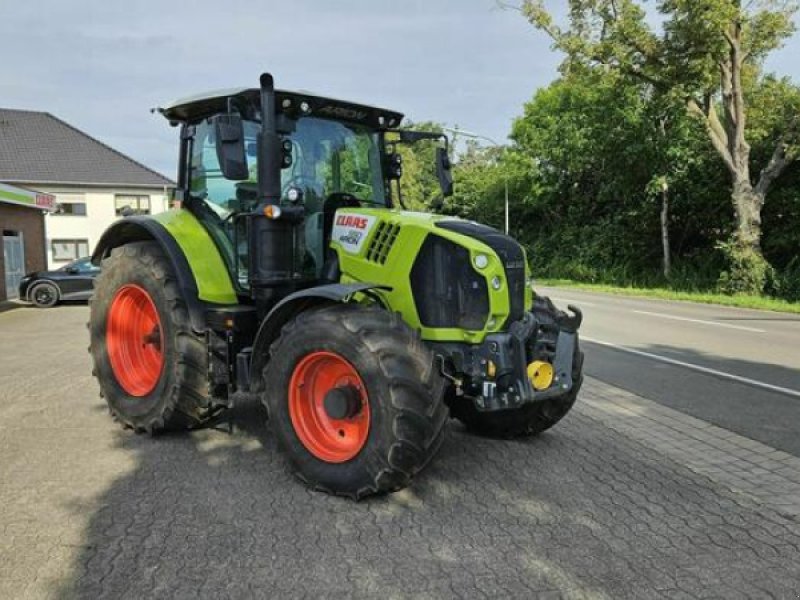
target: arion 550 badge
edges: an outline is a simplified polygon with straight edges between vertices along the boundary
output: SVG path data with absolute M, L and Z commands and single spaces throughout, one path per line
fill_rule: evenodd
M 331 237 L 332 241 L 339 243 L 346 252 L 353 254 L 359 254 L 367 237 L 376 220 L 377 217 L 352 213 L 346 213 L 344 214 L 337 214 L 335 219 Z

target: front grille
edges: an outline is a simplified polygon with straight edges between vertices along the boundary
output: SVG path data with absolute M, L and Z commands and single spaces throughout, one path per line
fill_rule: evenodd
M 393 245 L 400 231 L 400 225 L 386 221 L 382 221 L 377 227 L 376 232 L 367 250 L 366 259 L 379 264 L 384 264 Z
M 502 262 L 504 267 L 509 293 L 510 312 L 507 323 L 519 320 L 523 317 L 525 309 L 524 303 L 525 291 L 525 257 L 522 247 L 512 238 L 490 227 L 472 222 L 455 220 L 444 220 L 437 223 L 437 227 L 474 238 L 484 243 L 494 250 Z
M 483 328 L 487 320 L 489 312 L 489 301 L 486 279 L 471 267 L 468 249 L 435 235 L 428 235 L 424 242 L 411 270 L 411 286 L 415 305 L 422 325 L 428 327 L 479 330 Z

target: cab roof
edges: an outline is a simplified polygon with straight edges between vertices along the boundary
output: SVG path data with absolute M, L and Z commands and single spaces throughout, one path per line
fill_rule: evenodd
M 386 129 L 399 127 L 404 115 L 396 111 L 326 97 L 305 91 L 276 90 L 276 106 L 283 112 L 354 122 L 378 129 Z M 194 123 L 218 113 L 227 111 L 229 99 L 239 108 L 254 110 L 259 106 L 260 92 L 259 88 L 233 88 L 206 92 L 177 100 L 165 106 L 155 109 L 174 125 L 180 123 Z M 309 109 L 305 112 L 300 111 L 304 103 Z

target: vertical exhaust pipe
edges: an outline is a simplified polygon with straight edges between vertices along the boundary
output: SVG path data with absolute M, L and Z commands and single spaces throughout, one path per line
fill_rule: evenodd
M 277 125 L 276 102 L 273 76 L 267 72 L 260 76 L 260 97 L 262 126 L 258 146 L 258 184 L 259 198 L 262 210 L 266 205 L 279 203 L 281 191 L 280 186 L 280 174 L 282 158 L 280 139 L 277 132 Z
M 263 73 L 260 79 L 261 130 L 257 142 L 258 205 L 250 217 L 250 224 L 248 229 L 249 259 L 248 273 L 250 282 L 251 294 L 256 303 L 259 316 L 263 317 L 274 304 L 293 289 L 295 224 L 285 219 L 267 217 L 267 206 L 280 204 L 281 197 L 281 183 L 282 151 L 280 138 L 277 131 L 276 101 L 273 77 L 268 73 Z

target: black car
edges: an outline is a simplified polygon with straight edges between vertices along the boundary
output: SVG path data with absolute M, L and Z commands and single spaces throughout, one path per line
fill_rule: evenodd
M 100 268 L 92 264 L 88 256 L 74 261 L 56 270 L 35 272 L 27 275 L 21 280 L 19 287 L 19 298 L 30 302 L 38 307 L 45 308 L 52 307 L 62 300 L 86 300 L 93 294 L 93 280 L 100 273 Z

